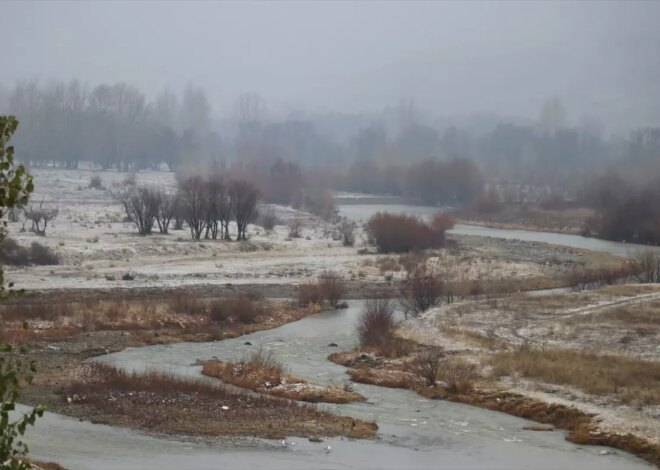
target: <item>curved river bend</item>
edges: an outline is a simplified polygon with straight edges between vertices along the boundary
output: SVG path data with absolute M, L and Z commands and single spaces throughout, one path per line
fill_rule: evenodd
M 425 399 L 410 391 L 355 384 L 354 388 L 368 398 L 368 402 L 343 405 L 324 405 L 335 412 L 378 421 L 380 437 L 376 440 L 327 439 L 323 444 L 310 443 L 305 439 L 292 438 L 286 443 L 257 440 L 255 445 L 234 447 L 151 437 L 132 430 L 93 424 L 49 413 L 28 434 L 32 455 L 57 461 L 71 469 L 214 469 L 218 468 L 275 469 L 417 469 L 440 468 L 465 469 L 633 469 L 652 468 L 645 462 L 631 455 L 594 446 L 577 446 L 564 440 L 564 433 L 559 431 L 538 433 L 521 429 L 528 421 L 500 413 L 445 401 Z M 348 381 L 344 368 L 325 359 L 331 351 L 352 348 L 356 343 L 354 325 L 360 313 L 361 302 L 353 301 L 346 310 L 325 312 L 270 330 L 212 343 L 185 343 L 134 348 L 102 357 L 97 360 L 128 369 L 139 370 L 154 368 L 187 375 L 200 376 L 200 367 L 192 365 L 197 359 L 219 358 L 228 359 L 241 357 L 259 346 L 270 351 L 296 374 L 317 383 L 342 384 Z M 513 230 L 504 230 L 458 225 L 454 231 L 459 234 L 502 237 L 594 249 L 626 256 L 629 246 L 575 236 Z M 336 343 L 338 348 L 329 348 L 328 343 Z

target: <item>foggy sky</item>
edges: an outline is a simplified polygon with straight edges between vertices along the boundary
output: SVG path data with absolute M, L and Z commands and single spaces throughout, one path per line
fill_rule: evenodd
M 216 114 L 228 113 L 236 96 L 245 91 L 261 93 L 272 112 L 311 111 L 374 112 L 408 98 L 440 117 L 480 113 L 537 116 L 542 102 L 553 96 L 561 98 L 574 121 L 584 114 L 596 115 L 611 125 L 660 125 L 660 2 L 564 2 L 460 3 L 424 2 L 220 2 L 0 2 L 0 27 L 4 43 L 0 82 L 9 87 L 19 80 L 36 78 L 40 80 L 78 78 L 91 84 L 126 81 L 153 95 L 167 86 L 177 90 L 189 82 L 206 87 Z

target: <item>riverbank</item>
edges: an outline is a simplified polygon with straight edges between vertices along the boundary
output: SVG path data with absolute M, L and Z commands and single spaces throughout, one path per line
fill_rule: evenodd
M 655 465 L 660 465 L 660 351 L 657 347 L 657 338 L 660 334 L 660 285 L 620 285 L 594 291 L 532 297 L 520 295 L 497 299 L 464 301 L 446 305 L 404 322 L 397 329 L 398 340 L 387 347 L 360 349 L 331 354 L 330 359 L 349 368 L 347 372 L 354 381 L 376 385 L 411 389 L 426 397 L 444 399 L 500 411 L 568 430 L 567 439 L 580 444 L 608 445 L 639 455 Z M 428 370 L 437 375 L 431 385 L 422 374 Z M 425 353 L 428 347 L 440 349 L 442 353 L 435 357 Z

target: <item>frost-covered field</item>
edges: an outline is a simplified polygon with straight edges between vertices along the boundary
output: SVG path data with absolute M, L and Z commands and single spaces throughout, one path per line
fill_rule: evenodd
M 192 241 L 188 230 L 172 231 L 167 235 L 139 236 L 132 223 L 126 221 L 123 209 L 112 197 L 112 186 L 128 177 L 126 173 L 82 169 L 78 170 L 33 169 L 36 191 L 32 197 L 32 204 L 38 204 L 44 199 L 44 206 L 59 208 L 59 215 L 48 227 L 46 236 L 39 236 L 29 231 L 21 231 L 22 222 L 9 223 L 9 234 L 24 246 L 36 241 L 50 247 L 60 256 L 61 264 L 57 266 L 7 267 L 8 277 L 21 289 L 144 287 L 162 287 L 188 285 L 257 284 L 297 284 L 311 279 L 326 270 L 333 270 L 346 279 L 373 281 L 404 277 L 404 271 L 386 272 L 374 265 L 379 255 L 358 255 L 358 250 L 365 246 L 365 236 L 358 227 L 355 247 L 343 247 L 337 238 L 334 227 L 310 214 L 286 207 L 273 205 L 261 209 L 272 210 L 281 222 L 271 233 L 253 224 L 248 229 L 249 241 L 241 243 L 216 240 Z M 479 253 L 452 259 L 466 265 L 467 278 L 480 279 L 491 277 L 530 277 L 550 274 L 547 268 L 535 262 L 504 260 L 490 254 L 490 247 L 485 259 Z M 173 173 L 147 171 L 136 174 L 137 181 L 175 191 L 176 183 Z M 304 225 L 301 238 L 289 239 L 286 222 L 295 218 L 301 219 Z M 90 178 L 95 175 L 100 175 L 104 189 L 89 189 Z M 127 272 L 134 276 L 134 280 L 121 280 Z

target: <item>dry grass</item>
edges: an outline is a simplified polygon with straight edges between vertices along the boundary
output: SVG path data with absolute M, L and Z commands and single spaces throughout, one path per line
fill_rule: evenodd
M 256 300 L 243 296 L 213 299 L 202 299 L 187 294 L 175 293 L 167 296 L 138 298 L 128 301 L 107 300 L 102 298 L 84 300 L 63 298 L 31 299 L 21 299 L 17 302 L 0 305 L 0 318 L 3 322 L 0 334 L 2 340 L 11 343 L 23 342 L 60 341 L 80 333 L 102 331 L 128 331 L 148 337 L 147 333 L 156 331 L 160 333 L 150 341 L 163 342 L 168 335 L 185 340 L 212 340 L 236 336 L 297 319 L 320 310 L 315 305 L 302 309 L 286 304 Z M 23 328 L 24 321 L 28 323 L 28 329 Z
M 613 397 L 625 403 L 648 405 L 660 405 L 660 362 L 643 360 L 618 356 L 599 355 L 591 352 L 562 349 L 523 347 L 515 351 L 505 351 L 494 354 L 490 360 L 497 375 L 520 376 L 539 380 L 548 383 L 575 387 L 589 394 Z
M 127 426 L 150 431 L 180 434 L 213 436 L 220 435 L 246 435 L 270 438 L 281 438 L 288 435 L 301 436 L 344 436 L 356 438 L 374 437 L 377 428 L 374 423 L 331 414 L 309 405 L 298 404 L 292 401 L 231 391 L 207 381 L 180 377 L 160 372 L 130 373 L 100 364 L 84 365 L 84 373 L 62 390 L 62 399 L 71 398 L 71 404 L 65 405 L 67 412 L 90 417 L 96 421 Z
M 47 462 L 30 459 L 30 463 L 34 466 L 35 469 L 42 470 L 66 470 L 66 468 L 55 462 Z
M 344 283 L 338 274 L 332 271 L 326 271 L 321 273 L 316 281 L 300 284 L 298 287 L 298 306 L 321 305 L 327 305 L 335 307 L 345 294 L 346 290 Z
M 202 374 L 218 378 L 227 383 L 258 392 L 283 398 L 300 401 L 314 403 L 322 402 L 339 404 L 366 400 L 363 396 L 346 388 L 310 384 L 303 379 L 284 372 L 282 365 L 273 360 L 271 356 L 259 351 L 246 360 L 234 362 L 226 362 L 217 360 L 205 361 L 203 365 Z

